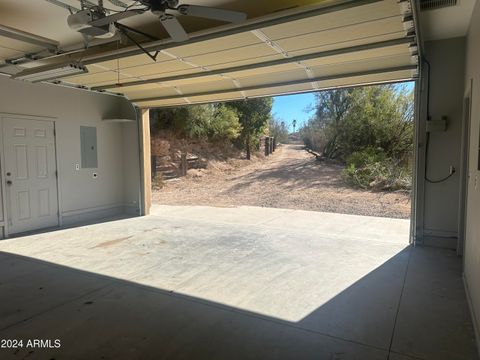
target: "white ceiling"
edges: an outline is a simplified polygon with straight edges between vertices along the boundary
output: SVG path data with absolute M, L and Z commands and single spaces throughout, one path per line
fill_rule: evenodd
M 457 5 L 455 6 L 441 8 L 433 10 L 421 11 L 420 16 L 421 28 L 423 39 L 427 41 L 432 40 L 436 40 L 452 38 L 465 36 L 467 33 L 475 4 L 477 0 L 458 0 Z
M 0 0 L 0 24 L 18 29 L 58 41 L 63 46 L 82 43 L 83 39 L 79 34 L 68 27 L 67 22 L 69 11 L 44 0 Z M 265 15 L 285 9 L 321 3 L 330 1 L 328 0 L 202 0 L 180 0 L 180 4 L 191 4 L 217 7 L 234 10 L 240 10 L 247 13 L 250 19 Z M 156 36 L 162 37 L 166 35 L 158 21 L 157 16 L 147 13 L 122 21 L 125 25 L 137 28 Z M 220 23 L 202 19 L 181 16 L 179 19 L 189 32 L 197 31 Z M 80 0 L 60 0 L 64 3 L 79 8 Z M 106 7 L 118 10 L 122 9 L 111 4 L 108 0 L 104 0 Z M 134 0 L 121 0 L 127 4 L 132 4 Z M 95 3 L 99 0 L 89 0 Z

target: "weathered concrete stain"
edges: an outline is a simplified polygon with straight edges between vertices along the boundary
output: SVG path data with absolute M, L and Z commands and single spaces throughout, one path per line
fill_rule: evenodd
M 124 237 L 117 239 L 107 241 L 100 243 L 95 246 L 90 248 L 91 249 L 99 248 L 103 248 L 111 246 L 133 238 L 133 234 L 132 236 Z

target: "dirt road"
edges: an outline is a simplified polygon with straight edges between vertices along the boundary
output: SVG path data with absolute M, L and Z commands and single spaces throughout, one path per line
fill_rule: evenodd
M 284 145 L 268 158 L 250 163 L 245 160 L 238 160 L 222 170 L 209 171 L 200 177 L 191 176 L 172 182 L 167 182 L 164 188 L 154 191 L 154 203 L 169 205 L 203 205 L 227 207 L 243 205 L 331 212 L 397 218 L 408 218 L 410 214 L 410 196 L 401 192 L 375 192 L 352 189 L 345 184 L 342 178 L 342 167 L 316 161 L 314 157 L 298 145 Z

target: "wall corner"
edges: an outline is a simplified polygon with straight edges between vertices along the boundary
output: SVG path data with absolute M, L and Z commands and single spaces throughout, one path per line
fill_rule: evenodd
M 142 187 L 141 211 L 141 215 L 149 215 L 151 210 L 152 201 L 151 166 L 151 154 L 150 131 L 150 109 L 141 109 L 141 116 L 139 120 L 140 155 Z

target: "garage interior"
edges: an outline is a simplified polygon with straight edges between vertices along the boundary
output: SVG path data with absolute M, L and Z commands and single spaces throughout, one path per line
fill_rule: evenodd
M 478 186 L 479 160 L 480 3 L 474 0 L 417 1 L 377 0 L 274 1 L 192 0 L 189 4 L 243 12 L 247 19 L 236 19 L 233 24 L 175 13 L 186 33 L 176 28 L 176 34 L 141 2 L 128 1 L 26 0 L 0 0 L 0 124 L 1 174 L 0 241 L 1 339 L 61 339 L 62 347 L 42 349 L 0 349 L 2 358 L 101 358 L 108 359 L 189 358 L 436 359 L 478 359 L 480 313 L 480 243 L 477 220 L 480 204 Z M 365 223 L 352 216 L 341 220 L 325 214 L 307 215 L 301 211 L 248 208 L 225 209 L 151 206 L 149 108 L 207 103 L 409 80 L 416 81 L 416 167 L 412 221 L 392 230 L 374 218 Z M 101 38 L 86 37 L 68 26 L 67 19 L 83 9 L 103 5 L 117 20 L 98 26 L 107 34 Z M 439 184 L 425 179 L 441 178 L 453 166 L 456 175 Z M 23 234 L 43 229 L 41 234 Z

